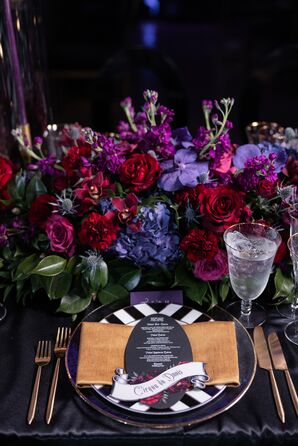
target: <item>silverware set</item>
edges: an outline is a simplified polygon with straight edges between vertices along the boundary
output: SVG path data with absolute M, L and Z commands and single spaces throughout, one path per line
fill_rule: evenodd
M 285 420 L 285 413 L 280 395 L 273 370 L 273 365 L 275 370 L 280 370 L 284 371 L 290 394 L 297 416 L 298 416 L 298 400 L 296 391 L 288 369 L 285 357 L 277 335 L 275 332 L 271 332 L 268 336 L 268 345 L 267 343 L 264 332 L 262 327 L 258 326 L 254 328 L 253 337 L 258 360 L 259 367 L 268 371 L 270 378 L 273 395 L 279 418 L 284 424 Z
M 49 424 L 52 418 L 55 401 L 58 380 L 61 360 L 65 355 L 72 328 L 66 327 L 59 327 L 57 331 L 56 339 L 54 347 L 54 353 L 56 357 L 56 362 L 49 395 L 46 411 L 46 423 Z M 49 364 L 51 360 L 52 350 L 52 341 L 44 340 L 38 342 L 36 353 L 34 361 L 37 366 L 36 374 L 33 388 L 27 417 L 28 424 L 30 425 L 34 419 L 35 415 L 39 391 L 42 367 Z

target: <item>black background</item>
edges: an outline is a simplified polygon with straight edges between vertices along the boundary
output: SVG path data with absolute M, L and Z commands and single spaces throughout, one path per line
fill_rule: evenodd
M 236 102 L 232 116 L 235 127 L 232 134 L 235 142 L 245 141 L 244 127 L 249 122 L 260 119 L 277 121 L 283 125 L 297 126 L 298 80 L 298 2 L 294 0 L 215 0 L 211 1 L 189 0 L 43 0 L 39 5 L 44 21 L 45 46 L 47 55 L 49 91 L 49 119 L 58 122 L 79 122 L 101 131 L 112 131 L 122 114 L 119 105 L 121 99 L 129 94 L 140 106 L 142 102 L 142 93 L 145 88 L 154 88 L 160 92 L 160 101 L 176 110 L 174 127 L 188 125 L 193 133 L 203 121 L 201 111 L 201 100 L 233 96 Z

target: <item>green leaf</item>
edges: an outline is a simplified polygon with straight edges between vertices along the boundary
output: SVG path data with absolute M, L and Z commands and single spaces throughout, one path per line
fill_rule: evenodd
M 24 195 L 25 189 L 26 180 L 24 175 L 20 174 L 16 175 L 16 181 L 15 179 L 16 186 L 16 190 L 17 196 L 21 199 L 23 199 Z
M 20 262 L 16 270 L 16 272 L 14 278 L 15 281 L 22 279 L 24 279 L 30 275 L 38 263 L 40 257 L 36 254 L 32 254 Z
M 49 277 L 58 275 L 64 271 L 67 260 L 57 255 L 52 255 L 46 257 L 42 259 L 39 263 L 33 270 L 30 274 L 36 274 Z
M 98 295 L 99 298 L 102 304 L 106 304 L 119 300 L 123 299 L 127 297 L 129 293 L 128 293 L 127 289 L 126 289 L 120 285 L 116 284 L 112 284 L 114 285 L 107 285 Z
M 28 206 L 30 206 L 33 200 L 39 195 L 47 193 L 47 189 L 46 187 L 39 177 L 40 176 L 35 175 L 30 181 L 27 187 L 26 194 L 26 201 Z
M 77 258 L 78 257 L 74 256 L 69 259 L 65 268 L 66 271 L 70 273 L 73 273 L 77 263 Z
M 8 247 L 4 247 L 2 250 L 2 254 L 5 260 L 11 260 L 12 256 L 12 252 L 10 248 Z
M 53 277 L 43 277 L 43 281 L 45 285 L 45 289 L 50 299 L 60 299 L 62 298 L 69 293 L 72 281 L 72 275 L 68 272 L 65 271 L 60 274 Z
M 228 295 L 230 290 L 230 284 L 229 279 L 224 278 L 220 283 L 219 288 L 219 294 L 220 296 L 222 301 L 224 302 Z
M 31 284 L 31 288 L 33 293 L 34 293 L 38 290 L 42 288 L 44 288 L 44 284 L 42 280 L 43 278 L 42 276 L 32 275 L 30 278 Z
M 202 304 L 205 296 L 208 289 L 208 286 L 206 282 L 204 282 L 197 280 L 192 286 L 188 286 L 184 287 L 184 291 L 187 297 L 199 303 L 200 304 Z
M 11 285 L 8 285 L 5 289 L 3 296 L 3 300 L 5 301 L 9 294 L 12 290 L 14 288 L 14 284 L 9 284 Z
M 63 312 L 69 314 L 75 314 L 79 313 L 83 311 L 90 305 L 91 301 L 91 296 L 89 296 L 85 298 L 81 298 L 80 296 L 76 295 L 65 295 L 61 300 L 60 306 L 58 307 L 57 312 Z
M 132 289 L 136 288 L 140 281 L 141 277 L 141 269 L 138 268 L 127 272 L 121 276 L 118 282 L 121 285 L 129 291 L 134 290 Z
M 273 299 L 276 299 L 280 297 L 285 297 L 290 298 L 293 296 L 294 288 L 294 284 L 292 278 L 285 276 L 282 272 L 280 268 L 277 268 L 274 280 L 276 291 L 274 296 Z
M 0 277 L 3 278 L 7 279 L 10 278 L 10 272 L 8 271 L 0 271 Z

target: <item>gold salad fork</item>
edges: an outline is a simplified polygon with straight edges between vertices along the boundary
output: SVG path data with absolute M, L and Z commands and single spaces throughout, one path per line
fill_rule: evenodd
M 64 357 L 66 351 L 67 345 L 71 332 L 71 328 L 63 327 L 59 327 L 57 331 L 56 339 L 54 348 L 54 352 L 56 356 L 56 363 L 51 385 L 49 397 L 46 412 L 46 423 L 49 424 L 51 420 L 53 413 L 58 379 L 60 367 L 60 361 L 62 357 Z
M 36 409 L 38 395 L 40 382 L 41 372 L 41 368 L 49 363 L 51 359 L 51 341 L 39 341 L 38 344 L 34 361 L 37 366 L 38 366 L 34 384 L 30 403 L 28 412 L 27 419 L 28 424 L 31 424 L 34 418 Z

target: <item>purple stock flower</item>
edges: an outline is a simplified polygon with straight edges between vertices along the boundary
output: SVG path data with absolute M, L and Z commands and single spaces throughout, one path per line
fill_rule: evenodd
M 145 90 L 143 94 L 145 100 L 154 103 L 152 104 L 156 104 L 158 99 L 158 93 L 156 91 L 150 90 Z
M 208 162 L 197 162 L 197 153 L 193 150 L 185 149 L 181 149 L 176 152 L 173 160 L 164 161 L 160 164 L 164 172 L 161 176 L 158 183 L 160 188 L 166 191 L 173 192 L 181 189 L 184 187 L 194 187 L 199 183 L 198 178 L 199 176 L 208 172 Z
M 246 161 L 243 171 L 237 177 L 237 183 L 241 186 L 243 190 L 248 191 L 252 189 L 255 189 L 260 180 L 266 178 L 268 181 L 275 182 L 278 178 L 274 164 L 276 155 L 272 153 L 267 157 L 264 155 L 252 157 Z
M 57 175 L 57 171 L 54 166 L 55 166 L 56 161 L 56 157 L 54 155 L 50 155 L 50 156 L 43 158 L 37 162 L 37 165 L 40 171 L 43 175 Z
M 200 149 L 207 145 L 210 139 L 210 130 L 208 130 L 204 127 L 199 127 L 197 131 L 197 133 L 196 137 L 193 141 L 193 143 L 197 149 Z
M 246 144 L 238 147 L 235 154 L 233 158 L 233 162 L 234 166 L 238 169 L 243 169 L 247 161 L 252 158 L 264 155 L 268 158 L 270 154 L 275 154 L 274 164 L 276 172 L 279 173 L 284 167 L 287 161 L 288 156 L 285 149 L 278 145 L 274 145 L 268 142 L 264 142 L 257 145 L 250 144 Z
M 125 154 L 128 149 L 123 143 L 118 143 L 111 137 L 107 137 L 103 135 L 99 135 L 98 140 L 102 149 L 98 156 L 99 166 L 100 170 L 104 171 L 106 169 L 113 173 L 115 173 L 120 165 L 125 161 Z
M 34 145 L 41 146 L 43 142 L 43 138 L 39 136 L 36 136 L 34 139 Z
M 202 108 L 207 110 L 210 111 L 212 110 L 213 106 L 213 104 L 211 100 L 203 100 L 202 103 Z

